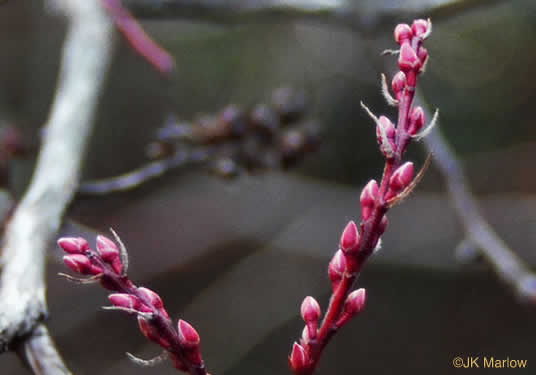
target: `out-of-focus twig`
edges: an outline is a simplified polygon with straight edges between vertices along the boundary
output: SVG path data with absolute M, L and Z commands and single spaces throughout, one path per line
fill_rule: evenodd
M 30 186 L 17 207 L 6 229 L 1 257 L 2 270 L 0 284 L 0 352 L 19 348 L 26 362 L 39 364 L 39 374 L 69 374 L 65 366 L 57 366 L 62 360 L 51 344 L 51 339 L 39 323 L 47 316 L 44 275 L 46 249 L 56 234 L 66 207 L 72 199 L 78 183 L 80 167 L 88 139 L 99 94 L 110 59 L 112 25 L 98 0 L 55 0 L 53 6 L 67 16 L 70 22 L 63 50 L 62 63 L 56 95 L 46 127 L 46 132 Z M 36 360 L 37 353 L 46 353 L 45 357 Z
M 508 246 L 489 225 L 482 214 L 475 198 L 471 192 L 461 164 L 439 130 L 437 128 L 423 140 L 426 148 L 434 154 L 435 164 L 444 176 L 452 202 L 465 231 L 466 239 L 479 250 L 501 280 L 510 285 L 523 300 L 536 304 L 536 275 L 530 269 Z M 422 93 L 417 92 L 419 102 L 425 103 Z M 426 105 L 423 105 L 425 112 L 429 112 Z
M 34 329 L 31 336 L 25 339 L 24 345 L 18 346 L 18 355 L 33 372 L 36 375 L 66 375 L 71 374 L 58 352 L 46 326 L 42 323 L 39 323 Z
M 162 19 L 177 18 L 207 21 L 223 24 L 232 24 L 247 23 L 292 21 L 296 20 L 309 21 L 341 27 L 350 28 L 357 31 L 368 31 L 384 29 L 384 25 L 390 24 L 410 16 L 414 17 L 419 16 L 431 17 L 436 20 L 483 6 L 487 7 L 505 0 L 451 0 L 408 2 L 371 2 L 363 3 L 344 0 L 242 0 L 232 1 L 210 0 L 124 0 L 121 2 L 139 18 L 157 18 Z
M 83 195 L 102 195 L 130 190 L 180 167 L 195 166 L 207 167 L 220 177 L 234 177 L 245 171 L 252 172 L 290 168 L 310 153 L 316 150 L 320 140 L 317 124 L 309 119 L 304 118 L 308 104 L 303 92 L 294 90 L 287 87 L 283 87 L 273 91 L 270 103 L 260 103 L 248 109 L 243 109 L 232 104 L 227 106 L 215 115 L 202 115 L 190 122 L 178 122 L 174 115 L 170 115 L 162 127 L 157 131 L 156 138 L 147 148 L 147 156 L 153 161 L 141 167 L 118 176 L 81 183 L 78 190 Z

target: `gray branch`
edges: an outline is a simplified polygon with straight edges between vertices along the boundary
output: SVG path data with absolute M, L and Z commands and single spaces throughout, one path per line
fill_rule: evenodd
M 508 246 L 491 227 L 483 216 L 476 200 L 472 194 L 465 176 L 461 162 L 457 159 L 454 152 L 450 147 L 438 127 L 423 139 L 427 149 L 434 154 L 435 164 L 443 175 L 446 183 L 451 200 L 465 231 L 466 239 L 479 250 L 501 280 L 512 287 L 523 300 L 536 303 L 536 276 L 526 264 Z M 432 114 L 427 106 L 423 105 L 428 119 Z M 420 91 L 418 97 L 420 102 L 425 102 Z
M 1 258 L 3 268 L 0 277 L 0 353 L 15 348 L 15 340 L 30 337 L 23 352 L 30 353 L 47 353 L 47 358 L 62 361 L 52 346 L 43 350 L 42 343 L 51 342 L 45 329 L 34 330 L 47 314 L 44 274 L 45 266 L 45 252 L 56 234 L 66 207 L 71 201 L 78 183 L 80 167 L 92 125 L 98 97 L 110 59 L 112 26 L 98 0 L 56 0 L 53 6 L 69 17 L 69 27 L 64 46 L 57 91 L 46 127 L 46 131 L 34 174 L 27 191 L 20 202 L 6 230 Z M 68 374 L 66 367 L 51 366 L 50 371 L 39 374 Z M 28 362 L 37 361 L 31 358 L 26 358 Z
M 223 24 L 240 24 L 247 23 L 291 21 L 295 20 L 310 21 L 367 32 L 381 29 L 382 25 L 390 25 L 405 18 L 419 16 L 436 20 L 483 6 L 487 7 L 505 0 L 424 0 L 417 2 L 393 1 L 376 1 L 362 2 L 347 0 L 123 0 L 122 3 L 133 12 L 136 17 L 148 19 L 152 18 L 165 19 L 176 18 L 192 20 L 208 21 Z

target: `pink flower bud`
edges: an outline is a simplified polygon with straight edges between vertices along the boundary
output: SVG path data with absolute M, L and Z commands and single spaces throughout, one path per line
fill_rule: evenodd
M 82 254 L 86 251 L 90 249 L 88 242 L 84 239 L 80 237 L 76 238 L 72 237 L 66 237 L 64 238 L 60 238 L 57 243 L 64 251 L 70 254 Z
M 405 189 L 413 180 L 414 167 L 412 162 L 406 162 L 397 169 L 390 178 L 389 187 L 384 200 L 389 200 Z
M 421 62 L 414 50 L 409 44 L 403 44 L 401 47 L 398 62 L 400 70 L 406 73 L 412 70 L 414 71 L 418 70 L 421 66 Z
M 359 244 L 359 233 L 356 225 L 354 221 L 350 221 L 345 228 L 341 236 L 340 243 L 340 247 L 342 251 L 347 253 L 350 252 L 354 252 L 358 250 Z
M 384 142 L 388 142 L 389 145 L 392 151 L 395 147 L 394 138 L 395 140 L 396 131 L 393 123 L 385 116 L 379 116 L 378 123 L 376 129 L 376 133 L 378 141 L 380 145 L 381 151 L 386 156 L 388 147 Z M 387 136 L 387 140 L 383 140 L 382 131 L 383 130 Z
M 101 256 L 101 257 L 105 262 L 109 263 L 121 256 L 120 255 L 120 252 L 116 245 L 113 241 L 106 237 L 101 235 L 97 235 L 96 244 L 97 250 Z
M 95 275 L 100 274 L 104 271 L 100 267 L 94 266 L 91 262 L 85 255 L 79 254 L 70 254 L 72 255 L 67 255 L 63 257 L 64 264 L 68 267 L 75 272 L 85 275 L 90 275 L 88 274 Z
M 305 369 L 308 364 L 308 356 L 305 350 L 302 346 L 295 342 L 292 349 L 291 353 L 289 357 L 289 363 L 291 368 L 295 373 L 299 374 Z
M 344 311 L 353 316 L 359 313 L 364 309 L 366 300 L 366 290 L 363 288 L 359 288 L 361 289 L 356 290 L 349 294 L 345 302 Z
M 408 130 L 408 134 L 412 135 L 413 136 L 417 134 L 422 128 L 424 125 L 425 120 L 425 116 L 423 108 L 419 106 L 415 107 L 414 107 L 410 115 L 410 118 Z
M 398 101 L 400 98 L 406 85 L 406 78 L 405 74 L 401 71 L 400 71 L 393 77 L 392 84 L 392 88 Z
M 365 305 L 366 297 L 366 293 L 365 289 L 361 288 L 349 294 L 345 302 L 342 314 L 336 323 L 336 326 L 339 328 L 345 324 L 353 317 L 360 313 L 363 309 Z
M 320 319 L 321 313 L 321 309 L 317 301 L 313 297 L 309 296 L 303 300 L 301 307 L 301 315 L 303 319 L 306 323 L 311 322 L 316 322 Z
M 346 259 L 342 251 L 343 250 L 338 250 L 330 262 L 328 269 L 328 273 L 333 285 L 333 289 L 335 289 L 342 278 L 344 273 L 346 269 Z
M 362 220 L 367 220 L 370 216 L 375 205 L 375 202 L 378 196 L 379 188 L 377 183 L 374 179 L 370 180 L 363 190 L 360 197 L 360 201 L 362 210 Z
M 124 293 L 116 293 L 108 295 L 108 298 L 113 305 L 116 306 L 138 311 L 141 312 L 152 312 L 151 308 L 142 303 L 142 302 L 138 297 Z
M 426 20 L 422 19 L 418 19 L 413 22 L 411 28 L 413 35 L 418 36 L 416 37 L 421 37 L 427 32 L 429 27 L 429 22 Z
M 163 302 L 161 298 L 158 294 L 151 290 L 147 288 L 143 287 L 138 287 L 137 290 L 140 296 L 145 298 L 148 302 L 151 305 L 160 312 L 167 318 L 169 317 L 168 313 L 167 312 L 164 308 L 164 306 Z
M 400 45 L 402 45 L 405 41 L 409 41 L 413 36 L 413 34 L 412 30 L 409 26 L 408 24 L 400 24 L 395 27 L 394 34 L 394 38 L 396 42 Z
M 196 330 L 190 324 L 183 320 L 179 320 L 178 325 L 178 335 L 179 341 L 182 347 L 187 349 L 191 349 L 199 347 L 200 341 L 200 337 Z
M 163 302 L 161 298 L 158 294 L 151 290 L 147 288 L 143 287 L 136 288 L 140 295 L 144 297 L 148 300 L 151 305 L 157 309 L 163 308 Z

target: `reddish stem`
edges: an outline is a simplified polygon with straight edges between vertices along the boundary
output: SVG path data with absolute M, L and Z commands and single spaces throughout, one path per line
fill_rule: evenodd
M 416 20 L 412 26 L 399 24 L 395 30 L 395 39 L 401 46 L 398 63 L 401 71 L 392 82 L 398 102 L 398 117 L 396 129 L 384 115 L 378 118 L 365 108 L 377 123 L 377 134 L 380 148 L 386 159 L 383 175 L 379 186 L 372 180 L 364 189 L 361 196 L 362 214 L 363 219 L 359 227 L 359 234 L 354 223 L 350 222 L 343 232 L 341 239 L 341 250 L 344 257 L 343 262 L 339 251 L 330 264 L 330 276 L 334 289 L 327 311 L 315 337 L 311 338 L 303 334 L 297 349 L 293 346 L 293 351 L 289 359 L 292 369 L 296 375 L 310 375 L 314 372 L 324 348 L 336 332 L 363 308 L 366 294 L 357 292 L 350 293 L 357 277 L 363 266 L 376 249 L 387 224 L 386 213 L 393 202 L 402 200 L 407 194 L 406 189 L 411 190 L 415 185 L 413 178 L 413 163 L 402 164 L 402 157 L 408 145 L 424 121 L 420 110 L 412 108 L 417 79 L 427 58 L 427 51 L 420 46 L 431 26 L 430 21 Z M 392 102 L 397 102 L 391 98 L 387 98 Z

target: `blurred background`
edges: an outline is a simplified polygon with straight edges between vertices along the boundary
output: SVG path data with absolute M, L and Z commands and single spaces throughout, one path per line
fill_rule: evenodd
M 274 16 L 233 23 L 190 19 L 141 20 L 146 31 L 175 57 L 177 68 L 171 77 L 163 77 L 130 49 L 118 34 L 113 64 L 102 97 L 84 171 L 84 180 L 112 177 L 146 163 L 145 148 L 170 113 L 188 121 L 200 113 L 216 113 L 229 102 L 246 107 L 267 100 L 275 88 L 288 86 L 303 90 L 308 98 L 308 117 L 321 124 L 322 146 L 295 169 L 222 179 L 198 168 L 178 169 L 135 190 L 103 197 L 79 197 L 71 206 L 65 231 L 75 235 L 81 227 L 90 238 L 113 227 L 121 236 L 131 255 L 130 276 L 135 282 L 160 292 L 171 315 L 192 322 L 201 334 L 204 357 L 211 374 L 287 374 L 287 355 L 303 329 L 298 310 L 304 296 L 314 295 L 325 308 L 331 290 L 326 270 L 347 220 L 359 218 L 359 193 L 367 180 L 380 177 L 384 161 L 376 146 L 374 126 L 358 105 L 361 99 L 377 114 L 395 115 L 380 96 L 379 72 L 395 69 L 395 57 L 379 55 L 384 49 L 396 47 L 391 34 L 396 24 L 431 15 L 435 29 L 426 44 L 430 57 L 427 71 L 420 81 L 427 102 L 440 109 L 441 130 L 463 162 L 472 187 L 490 224 L 522 259 L 536 268 L 536 172 L 536 129 L 533 111 L 536 98 L 536 3 L 531 0 L 499 1 L 371 1 L 348 3 L 348 19 L 362 26 L 358 29 L 319 20 Z M 533 307 L 521 304 L 485 263 L 460 265 L 453 254 L 464 233 L 446 195 L 443 180 L 433 164 L 415 193 L 389 214 L 390 225 L 385 235 L 383 248 L 366 266 L 357 284 L 368 291 L 367 309 L 334 338 L 321 361 L 317 374 L 368 373 L 451 374 L 455 355 L 526 359 L 532 369 L 536 329 Z M 17 0 L 0 6 L 0 122 L 18 127 L 29 141 L 37 143 L 40 127 L 45 124 L 55 89 L 65 25 L 42 1 Z M 104 290 L 70 284 L 56 275 L 64 269 L 52 251 L 48 275 L 49 327 L 70 368 L 77 374 L 176 374 L 167 363 L 155 368 L 138 368 L 125 357 L 125 350 L 147 359 L 160 353 L 138 333 L 134 319 L 99 309 L 108 302 Z M 29 180 L 35 157 L 9 161 L 9 188 L 19 197 Z M 2 374 L 26 374 L 12 354 L 0 357 Z M 421 164 L 427 155 L 422 144 L 411 145 L 407 158 Z

